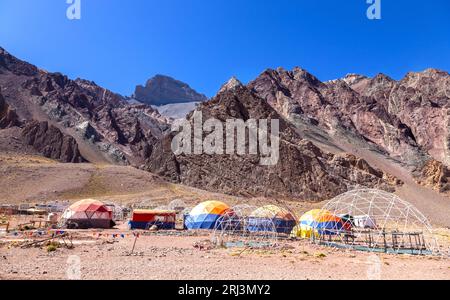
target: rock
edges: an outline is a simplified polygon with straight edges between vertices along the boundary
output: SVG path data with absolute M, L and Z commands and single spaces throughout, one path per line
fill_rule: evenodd
M 442 163 L 438 161 L 432 159 L 427 162 L 420 171 L 420 173 L 416 177 L 419 184 L 430 187 L 442 193 L 450 192 L 450 169 Z
M 32 146 L 39 152 L 46 157 L 68 163 L 80 163 L 86 161 L 81 155 L 78 149 L 78 145 L 76 141 L 73 137 L 64 134 L 57 128 L 47 122 L 40 122 L 34 121 L 26 125 L 26 126 L 22 131 L 22 137 L 26 144 Z
M 392 156 L 400 159 L 407 163 L 414 164 L 423 157 L 421 150 L 410 126 L 398 118 L 397 114 L 390 112 L 386 100 L 382 97 L 396 82 L 384 75 L 379 75 L 372 79 L 354 74 L 347 75 L 344 79 L 323 83 L 303 69 L 296 68 L 290 72 L 282 69 L 274 70 L 267 70 L 249 84 L 250 88 L 269 103 L 274 109 L 287 119 L 292 119 L 294 114 L 304 116 L 317 122 L 320 127 L 331 136 L 337 136 L 337 140 L 358 138 L 363 143 L 374 143 Z M 373 91 L 370 85 L 381 85 L 386 89 L 385 93 L 372 95 L 365 90 Z M 306 125 L 310 128 L 316 125 Z
M 302 139 L 296 132 L 292 125 L 287 122 L 263 99 L 243 85 L 219 94 L 209 102 L 202 104 L 199 108 L 202 112 L 205 120 L 211 117 L 221 120 L 238 118 L 243 120 L 254 119 L 279 119 L 281 134 L 280 155 L 281 159 L 276 166 L 261 166 L 259 162 L 260 156 L 256 155 L 231 156 L 227 155 L 182 155 L 176 156 L 172 153 L 171 146 L 172 135 L 167 136 L 156 144 L 147 164 L 149 170 L 179 183 L 211 191 L 235 195 L 256 196 L 294 197 L 300 200 L 322 200 L 331 198 L 346 191 L 351 187 L 359 185 L 384 188 L 389 185 L 383 178 L 385 173 L 372 167 L 366 162 L 353 156 L 336 156 L 322 151 L 312 143 Z M 310 81 L 315 80 L 305 75 Z
M 130 164 L 134 166 L 140 165 L 151 152 L 153 143 L 169 128 L 168 120 L 151 107 L 144 104 L 131 104 L 123 97 L 99 86 L 91 81 L 80 79 L 72 80 L 60 73 L 51 73 L 37 69 L 35 66 L 19 60 L 2 49 L 0 53 L 0 85 L 9 87 L 3 90 L 3 96 L 14 109 L 19 117 L 27 122 L 31 122 L 38 114 L 40 120 L 56 124 L 67 134 L 77 134 L 80 138 L 74 136 L 83 147 L 95 153 L 94 157 L 105 157 L 107 161 L 119 164 Z
M 14 110 L 12 110 L 8 104 L 6 102 L 1 93 L 1 88 L 0 91 L 0 129 L 4 129 L 17 126 L 20 126 L 21 124 L 17 115 Z
M 145 86 L 140 85 L 136 87 L 134 95 L 131 97 L 136 100 L 145 104 L 158 106 L 162 105 L 179 103 L 198 102 L 202 102 L 207 100 L 206 96 L 198 93 L 185 83 L 163 75 L 156 75 L 156 76 L 148 80 Z

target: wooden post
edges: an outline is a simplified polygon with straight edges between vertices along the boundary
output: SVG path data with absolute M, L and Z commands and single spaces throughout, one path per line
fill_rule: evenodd
M 412 250 L 412 253 L 414 248 L 415 247 L 413 247 L 411 234 L 409 234 L 410 249 Z
M 134 252 L 135 246 L 139 235 L 137 234 L 136 233 L 134 242 L 131 253 L 132 255 Z

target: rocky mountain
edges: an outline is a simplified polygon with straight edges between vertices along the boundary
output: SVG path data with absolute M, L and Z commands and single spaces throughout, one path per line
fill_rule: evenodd
M 157 75 L 146 82 L 145 86 L 139 85 L 136 87 L 135 92 L 132 98 L 142 103 L 155 106 L 160 106 L 170 104 L 197 102 L 202 102 L 207 101 L 207 96 L 198 93 L 185 83 L 167 76 L 161 75 Z
M 383 74 L 379 74 L 373 78 L 355 74 L 351 74 L 342 79 L 326 82 L 322 82 L 306 71 L 299 68 L 289 71 L 280 68 L 276 70 L 266 70 L 248 86 L 306 135 L 310 132 L 319 133 L 327 139 L 333 140 L 334 146 L 346 148 L 343 142 L 381 152 L 410 169 L 419 182 L 427 182 L 431 180 L 422 180 L 431 170 L 440 171 L 433 177 L 440 177 L 434 188 L 441 191 L 447 189 L 441 183 L 446 181 L 447 173 L 440 168 L 429 168 L 439 162 L 444 166 L 449 164 L 448 148 L 449 132 L 448 120 L 450 100 L 450 75 L 442 71 L 431 69 L 416 73 L 409 73 L 401 81 L 396 81 Z M 313 141 L 317 137 L 305 136 Z
M 79 151 L 77 141 L 72 137 L 64 134 L 57 128 L 51 125 L 47 122 L 41 122 L 33 121 L 26 125 L 22 132 L 22 136 L 23 140 L 26 144 L 31 146 L 45 157 L 68 163 L 80 163 L 85 161 Z
M 260 165 L 261 152 L 257 155 L 183 155 L 174 155 L 171 149 L 171 142 L 173 135 L 166 137 L 157 144 L 146 165 L 148 170 L 183 184 L 213 191 L 219 191 L 235 195 L 253 196 L 258 195 L 294 197 L 305 200 L 321 200 L 329 198 L 348 190 L 352 186 L 362 185 L 371 187 L 392 188 L 392 185 L 401 184 L 394 178 L 370 166 L 367 162 L 352 155 L 335 155 L 324 152 L 310 142 L 301 138 L 290 123 L 286 121 L 262 98 L 245 86 L 235 84 L 231 89 L 224 89 L 214 98 L 209 102 L 202 104 L 199 108 L 205 120 L 213 117 L 222 121 L 230 119 L 241 119 L 245 121 L 252 119 L 280 119 L 281 140 L 280 147 L 280 162 L 274 166 L 264 166 Z M 189 121 L 194 122 L 192 113 Z
M 99 86 L 93 82 L 80 79 L 72 80 L 61 74 L 47 72 L 14 57 L 0 47 L 0 87 L 6 102 L 25 123 L 34 121 L 47 122 L 53 126 L 50 130 L 41 130 L 35 132 L 44 135 L 54 133 L 57 128 L 62 134 L 71 136 L 77 141 L 81 155 L 87 160 L 93 162 L 104 162 L 139 165 L 152 152 L 152 146 L 163 134 L 169 127 L 166 119 L 150 106 L 142 104 L 130 104 L 125 98 Z M 38 140 L 46 141 L 45 137 L 39 136 Z M 28 140 L 34 139 L 27 135 Z M 36 131 L 30 130 L 30 135 Z
M 397 81 L 381 74 L 373 78 L 352 74 L 338 80 L 323 82 L 299 67 L 289 71 L 283 69 L 267 70 L 248 85 L 244 85 L 235 78 L 226 83 L 215 97 L 208 101 L 181 82 L 162 76 L 157 76 L 142 87 L 136 89 L 136 102 L 132 103 L 125 98 L 99 86 L 93 82 L 80 79 L 72 80 L 59 73 L 50 73 L 18 59 L 0 48 L 0 125 L 0 140 L 10 141 L 13 149 L 21 148 L 20 143 L 32 147 L 42 155 L 67 162 L 83 161 L 130 165 L 155 173 L 171 181 L 211 191 L 239 195 L 288 197 L 300 200 L 324 200 L 357 186 L 377 187 L 389 190 L 401 187 L 405 180 L 411 185 L 409 174 L 420 184 L 440 192 L 446 192 L 450 189 L 448 175 L 448 107 L 450 91 L 449 74 L 434 70 L 408 74 L 404 79 Z M 203 120 L 213 117 L 223 121 L 230 119 L 280 119 L 280 159 L 278 165 L 264 166 L 259 163 L 263 154 L 227 155 L 175 155 L 170 147 L 175 133 L 170 131 L 171 119 L 166 118 L 148 104 L 163 104 L 169 100 L 182 101 L 202 101 L 197 108 L 203 115 Z M 188 122 L 194 122 L 194 113 L 189 113 Z

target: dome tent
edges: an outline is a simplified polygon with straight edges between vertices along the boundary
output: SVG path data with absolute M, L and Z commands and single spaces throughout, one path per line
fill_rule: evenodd
M 226 204 L 222 202 L 218 201 L 208 201 L 200 204 L 193 208 L 189 214 L 185 218 L 185 227 L 190 230 L 203 229 L 210 230 L 214 229 L 217 221 L 221 216 L 230 211 L 230 207 Z
M 249 216 L 248 221 L 247 230 L 252 232 L 265 231 L 270 231 L 274 230 L 278 233 L 290 234 L 292 230 L 295 226 L 297 222 L 293 214 L 286 209 L 273 205 L 267 205 L 256 210 Z
M 62 216 L 63 221 L 70 227 L 74 226 L 81 229 L 97 228 L 104 229 L 110 229 L 113 225 L 113 214 L 112 210 L 103 203 L 95 200 L 88 199 L 77 202 L 66 209 L 66 210 Z
M 361 188 L 353 190 L 338 196 L 328 202 L 323 209 L 336 216 L 352 216 L 352 220 L 349 221 L 351 228 L 335 231 L 335 235 L 324 235 L 320 234 L 316 241 L 327 246 L 364 251 L 382 253 L 425 255 L 439 254 L 440 246 L 429 220 L 413 205 L 394 194 L 381 190 Z
M 308 212 L 303 215 L 300 219 L 299 225 L 295 228 L 293 234 L 296 236 L 303 238 L 309 238 L 313 236 L 324 235 L 330 235 L 334 234 L 337 230 L 348 229 L 351 227 L 350 223 L 343 221 L 343 219 L 339 217 L 334 215 L 330 212 L 326 210 L 319 209 L 315 209 Z

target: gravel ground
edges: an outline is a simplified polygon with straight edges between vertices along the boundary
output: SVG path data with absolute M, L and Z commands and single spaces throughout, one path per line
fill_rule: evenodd
M 34 280 L 61 279 L 163 279 L 180 280 L 184 279 L 207 280 L 226 280 L 305 279 L 450 279 L 450 260 L 443 258 L 383 255 L 376 255 L 354 251 L 345 252 L 311 245 L 305 242 L 288 242 L 286 250 L 241 252 L 235 249 L 200 249 L 194 245 L 207 245 L 208 236 L 141 236 L 137 241 L 134 255 L 128 256 L 134 241 L 133 236 L 122 239 L 96 239 L 87 235 L 77 237 L 74 249 L 61 248 L 54 252 L 48 253 L 46 249 L 37 248 L 23 249 L 11 246 L 11 242 L 0 244 L 0 279 L 30 279 Z

